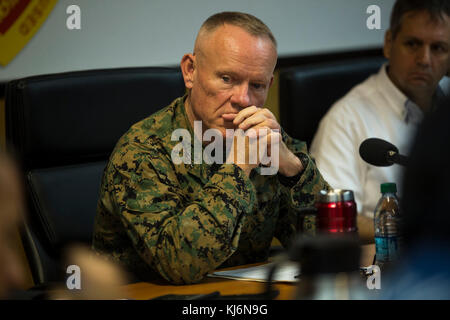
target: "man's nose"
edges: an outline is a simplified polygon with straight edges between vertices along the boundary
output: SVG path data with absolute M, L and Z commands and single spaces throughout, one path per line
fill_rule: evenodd
M 231 102 L 234 104 L 238 105 L 240 108 L 244 108 L 249 106 L 250 104 L 249 89 L 249 85 L 247 83 L 243 83 L 239 85 L 236 85 L 234 88 L 233 94 L 231 98 Z
M 427 67 L 430 65 L 431 61 L 431 51 L 429 47 L 427 46 L 423 46 L 418 50 L 416 59 L 418 64 L 422 66 Z

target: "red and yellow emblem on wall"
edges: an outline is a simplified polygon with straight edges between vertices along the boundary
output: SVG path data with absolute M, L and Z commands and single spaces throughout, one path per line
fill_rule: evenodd
M 5 66 L 17 55 L 33 36 L 48 16 L 58 0 L 0 0 L 0 65 Z

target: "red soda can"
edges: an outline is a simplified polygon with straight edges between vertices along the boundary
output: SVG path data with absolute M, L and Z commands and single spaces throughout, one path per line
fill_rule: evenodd
M 329 191 L 323 190 L 319 192 L 318 200 L 315 205 L 317 209 L 317 214 L 316 223 L 318 232 L 327 233 L 357 233 L 357 210 L 354 198 L 353 191 L 349 190 L 334 189 Z

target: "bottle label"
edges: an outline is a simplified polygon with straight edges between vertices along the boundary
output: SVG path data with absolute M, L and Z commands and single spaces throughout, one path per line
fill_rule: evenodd
M 395 260 L 398 258 L 399 250 L 399 242 L 397 236 L 391 237 L 381 237 L 377 236 L 379 237 L 375 237 L 376 253 L 376 260 L 382 262 L 387 262 Z

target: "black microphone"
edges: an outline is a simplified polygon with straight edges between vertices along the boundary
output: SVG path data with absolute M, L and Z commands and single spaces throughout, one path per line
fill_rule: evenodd
M 375 166 L 390 166 L 394 164 L 398 164 L 403 166 L 407 166 L 408 159 L 406 156 L 400 155 L 397 147 L 390 143 L 384 140 L 377 138 L 370 138 L 363 141 L 360 146 L 359 151 L 361 158 L 368 163 Z

